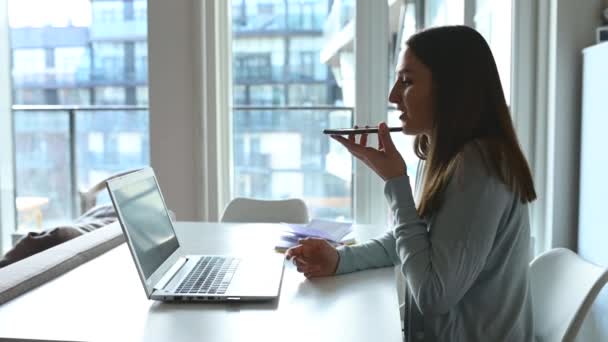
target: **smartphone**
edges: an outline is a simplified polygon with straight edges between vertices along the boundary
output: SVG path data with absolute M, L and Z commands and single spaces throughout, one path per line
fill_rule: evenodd
M 378 133 L 378 127 L 370 127 L 368 128 L 355 128 L 333 129 L 324 129 L 323 132 L 324 134 L 339 135 L 362 134 L 367 133 L 367 134 L 372 133 Z M 401 127 L 389 127 L 389 132 L 400 132 L 404 129 Z

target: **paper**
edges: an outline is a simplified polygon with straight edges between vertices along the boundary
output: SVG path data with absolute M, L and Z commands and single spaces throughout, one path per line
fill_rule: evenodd
M 352 231 L 352 223 L 344 222 L 339 222 L 316 219 L 312 219 L 308 224 L 285 224 L 287 228 L 287 232 L 294 234 L 301 238 L 304 237 L 316 237 L 325 239 L 334 242 L 340 242 L 346 235 Z
M 290 248 L 299 244 L 298 240 L 309 237 L 321 238 L 326 240 L 333 245 L 336 246 L 347 244 L 347 245 L 355 243 L 354 234 L 352 230 L 352 224 L 350 223 L 314 219 L 307 224 L 292 224 L 284 223 L 285 227 L 285 231 L 281 236 L 275 247 L 276 250 L 282 252 L 289 248 Z
M 275 245 L 275 250 L 278 252 L 284 252 L 288 249 L 295 246 L 299 245 L 298 239 L 305 237 L 296 237 L 296 235 L 288 236 L 290 235 L 282 235 Z M 353 233 L 350 233 L 346 236 L 339 242 L 327 241 L 335 247 L 342 245 L 352 245 L 356 243 Z

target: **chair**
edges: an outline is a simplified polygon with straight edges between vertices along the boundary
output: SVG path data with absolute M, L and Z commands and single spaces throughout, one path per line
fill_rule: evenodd
M 247 198 L 234 198 L 226 207 L 220 221 L 223 222 L 254 222 L 277 223 L 281 222 L 292 223 L 308 223 L 309 219 L 307 205 L 300 199 L 272 200 L 263 200 Z
M 567 341 L 574 341 L 585 318 L 599 292 L 608 280 L 608 269 L 592 264 L 570 250 L 563 248 L 557 248 L 544 253 L 536 258 L 530 263 L 531 291 L 536 340 L 540 342 Z

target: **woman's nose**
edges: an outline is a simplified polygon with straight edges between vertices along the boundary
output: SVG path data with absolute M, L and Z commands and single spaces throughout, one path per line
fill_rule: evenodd
M 395 87 L 394 85 L 389 94 L 388 101 L 391 103 L 399 104 L 400 100 L 397 90 L 396 92 L 396 85 Z

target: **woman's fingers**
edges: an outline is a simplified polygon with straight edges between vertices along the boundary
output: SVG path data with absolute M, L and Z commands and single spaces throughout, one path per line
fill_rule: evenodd
M 395 147 L 391 137 L 390 136 L 390 132 L 386 123 L 382 122 L 378 125 L 379 129 L 379 140 L 382 144 L 386 152 L 387 152 L 391 153 L 396 151 L 396 147 Z
M 356 143 L 355 139 L 355 135 L 353 134 L 349 134 L 348 136 L 348 140 L 353 143 Z M 356 125 L 353 127 L 356 129 L 359 127 Z
M 362 134 L 361 133 L 360 142 L 359 144 L 364 147 L 367 146 L 367 142 L 368 134 L 366 133 Z M 369 128 L 368 124 L 367 126 L 366 124 L 365 128 Z
M 298 257 L 302 255 L 302 249 L 303 249 L 301 245 L 299 245 L 288 249 L 285 253 L 287 259 L 290 260 L 293 258 L 294 258 Z
M 308 278 L 312 278 L 316 277 L 325 276 L 329 274 L 330 273 L 324 272 L 326 273 L 323 272 L 321 267 L 312 267 L 308 269 L 305 269 L 303 273 Z
M 363 158 L 364 156 L 365 151 L 366 147 L 363 147 L 350 140 L 338 135 L 331 135 L 331 137 L 340 143 L 345 147 L 354 155 L 359 158 Z
M 301 259 L 306 258 L 312 255 L 311 248 L 315 246 L 308 241 L 314 239 L 308 238 L 305 239 L 299 239 L 298 241 L 299 245 L 289 248 L 286 252 L 286 256 L 288 259 L 295 258 L 299 258 Z

